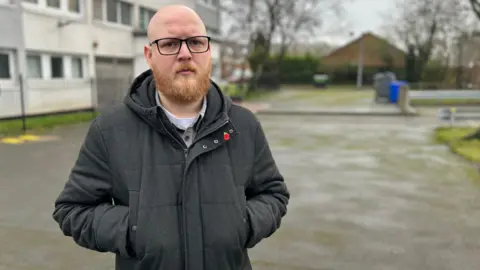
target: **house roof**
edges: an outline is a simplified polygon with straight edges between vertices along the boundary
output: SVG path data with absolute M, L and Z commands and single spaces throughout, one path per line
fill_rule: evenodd
M 366 32 L 361 36 L 335 49 L 322 58 L 326 64 L 345 64 L 345 62 L 356 62 L 358 58 L 358 54 L 360 47 L 361 41 L 365 43 L 364 50 L 365 62 L 371 62 L 364 65 L 379 66 L 383 60 L 381 58 L 387 54 L 393 56 L 394 65 L 398 66 L 404 64 L 404 57 L 406 52 L 394 45 L 386 39 L 374 34 L 370 32 Z

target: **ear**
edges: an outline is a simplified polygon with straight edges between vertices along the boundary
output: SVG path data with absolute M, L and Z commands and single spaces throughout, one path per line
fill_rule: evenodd
M 152 57 L 152 52 L 150 48 L 151 48 L 150 46 L 146 45 L 144 45 L 144 55 L 145 59 L 150 67 L 151 67 Z

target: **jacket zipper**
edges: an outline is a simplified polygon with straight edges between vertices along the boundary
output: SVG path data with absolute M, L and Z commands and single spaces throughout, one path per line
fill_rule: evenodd
M 189 151 L 189 147 L 184 143 L 182 143 L 172 134 L 164 127 L 166 132 L 181 146 L 183 147 L 185 162 L 185 168 L 184 168 L 182 177 L 181 181 L 182 185 L 181 196 L 182 196 L 181 201 L 182 219 L 183 241 L 184 255 L 185 269 L 188 269 L 188 260 L 187 253 L 188 255 L 187 244 L 187 232 L 186 228 L 184 202 L 183 202 L 185 194 L 184 190 L 183 183 L 186 177 L 187 167 L 187 163 Z
M 181 181 L 181 189 L 182 187 L 181 194 L 182 198 L 181 199 L 182 219 L 183 238 L 184 256 L 185 269 L 188 270 L 188 250 L 187 235 L 186 220 L 185 209 L 185 205 L 184 201 L 186 189 L 184 187 L 184 182 L 186 181 L 187 165 L 189 150 L 188 148 L 184 148 L 185 166 L 183 173 L 183 175 Z
M 181 185 L 182 190 L 181 191 L 182 199 L 181 197 L 182 211 L 182 217 L 183 239 L 184 253 L 185 261 L 184 259 L 185 265 L 185 270 L 189 270 L 188 259 L 188 250 L 187 231 L 186 224 L 185 205 L 184 200 L 186 196 L 186 192 L 185 185 L 187 171 L 189 166 L 188 161 L 189 148 L 184 148 L 185 166 L 183 173 L 183 175 Z M 221 128 L 226 124 L 230 121 L 229 120 L 225 120 L 222 124 L 218 125 L 215 129 L 210 130 L 200 137 L 196 137 L 194 140 L 191 145 L 194 145 L 196 142 L 205 137 Z

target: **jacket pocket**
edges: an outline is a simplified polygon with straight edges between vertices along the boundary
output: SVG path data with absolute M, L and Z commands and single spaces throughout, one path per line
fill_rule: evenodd
M 139 251 L 137 235 L 138 227 L 138 215 L 139 195 L 139 191 L 134 191 L 130 190 L 129 193 L 129 238 L 128 236 L 130 250 L 134 256 L 138 259 L 140 258 L 138 252 Z

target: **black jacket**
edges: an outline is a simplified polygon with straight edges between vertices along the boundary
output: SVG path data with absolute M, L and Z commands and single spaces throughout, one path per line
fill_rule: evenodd
M 224 96 L 213 81 L 208 93 L 208 107 L 192 146 L 187 148 L 161 109 L 156 106 L 154 84 L 150 70 L 137 77 L 123 103 L 96 118 L 92 123 L 64 189 L 56 200 L 53 216 L 66 236 L 71 236 L 78 245 L 101 252 L 111 252 L 116 254 L 116 269 L 129 270 L 205 270 L 252 269 L 246 250 L 272 234 L 279 228 L 282 217 L 286 214 L 289 194 L 282 176 L 277 168 L 260 123 L 250 111 L 231 103 L 230 99 Z

